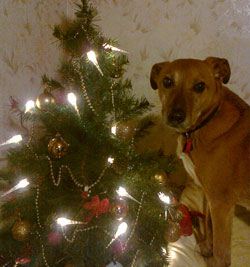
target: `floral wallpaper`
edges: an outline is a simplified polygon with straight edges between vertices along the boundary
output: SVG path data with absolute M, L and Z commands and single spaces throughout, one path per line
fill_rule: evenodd
M 156 62 L 173 60 L 179 58 L 190 58 L 190 57 L 203 59 L 209 56 L 216 56 L 228 58 L 231 66 L 232 74 L 229 87 L 250 103 L 250 81 L 249 72 L 250 62 L 249 58 L 250 52 L 250 2 L 246 0 L 159 0 L 94 0 L 92 1 L 98 8 L 101 19 L 99 23 L 106 34 L 115 37 L 119 40 L 121 47 L 129 51 L 130 65 L 128 69 L 128 76 L 132 78 L 136 91 L 140 94 L 146 94 L 150 101 L 157 103 L 158 96 L 156 92 L 150 91 L 149 80 L 149 75 L 151 67 Z
M 250 36 L 250 4 L 248 0 L 142 0 L 90 0 L 99 12 L 97 23 L 102 29 L 106 35 L 117 39 L 121 47 L 129 52 L 130 65 L 128 67 L 126 75 L 131 78 L 137 95 L 144 95 L 159 108 L 158 93 L 150 89 L 149 80 L 149 74 L 152 65 L 157 62 L 185 57 L 204 58 L 208 56 L 218 56 L 227 58 L 231 64 L 232 74 L 229 86 L 250 104 L 250 79 L 249 72 L 250 62 L 249 58 L 250 52 L 249 40 Z M 72 16 L 75 9 L 74 5 L 78 0 L 0 0 L 0 21 L 1 25 L 0 32 L 2 39 L 0 43 L 0 86 L 1 90 L 0 111 L 0 120 L 1 130 L 0 137 L 5 138 L 11 135 L 9 131 L 14 125 L 10 125 L 8 104 L 10 95 L 17 97 L 22 104 L 31 98 L 35 98 L 40 91 L 40 76 L 45 73 L 53 76 L 60 61 L 60 51 L 58 42 L 52 37 L 52 29 L 54 24 L 59 22 L 62 15 Z
M 0 142 L 17 133 L 19 130 L 12 120 L 13 116 L 10 112 L 9 105 L 9 97 L 13 96 L 19 100 L 20 104 L 25 104 L 28 99 L 35 99 L 38 94 L 41 90 L 40 85 L 41 77 L 45 72 L 53 76 L 60 59 L 60 51 L 58 48 L 58 44 L 52 34 L 53 25 L 60 22 L 60 17 L 64 14 L 72 14 L 73 10 L 67 1 L 55 0 L 0 0 L 0 33 L 1 37 L 0 48 L 0 88 L 1 92 L 0 107 Z

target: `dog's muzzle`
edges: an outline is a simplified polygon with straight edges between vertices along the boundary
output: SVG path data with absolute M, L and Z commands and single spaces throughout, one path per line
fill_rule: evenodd
M 179 108 L 177 109 L 173 109 L 169 114 L 167 118 L 167 123 L 173 126 L 177 126 L 185 121 L 186 115 L 184 111 L 185 110 L 183 110 Z

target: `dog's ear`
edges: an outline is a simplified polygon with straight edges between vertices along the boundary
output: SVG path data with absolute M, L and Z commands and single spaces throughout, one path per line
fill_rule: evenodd
M 151 70 L 150 78 L 150 82 L 151 86 L 154 90 L 158 89 L 158 85 L 157 84 L 156 79 L 160 72 L 162 68 L 167 62 L 160 62 L 162 63 L 158 63 L 154 64 Z
M 220 81 L 224 83 L 224 84 L 228 83 L 228 82 L 230 78 L 231 72 L 229 63 L 227 59 L 214 57 L 209 57 L 205 59 L 205 63 L 206 62 L 212 66 L 214 73 L 215 78 L 220 79 Z

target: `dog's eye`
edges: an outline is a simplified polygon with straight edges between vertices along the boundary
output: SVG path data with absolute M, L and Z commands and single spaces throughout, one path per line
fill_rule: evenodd
M 174 85 L 174 81 L 170 78 L 169 77 L 165 77 L 163 80 L 163 85 L 165 88 L 169 88 Z
M 198 93 L 202 93 L 204 91 L 205 87 L 205 83 L 204 82 L 200 82 L 194 85 L 194 90 Z

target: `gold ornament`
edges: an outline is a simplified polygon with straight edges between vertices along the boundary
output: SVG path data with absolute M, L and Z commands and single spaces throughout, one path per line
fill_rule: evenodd
M 171 221 L 172 220 L 168 220 L 167 223 L 167 228 L 165 232 L 165 238 L 167 242 L 176 242 L 180 237 L 180 227 L 179 223 Z
M 40 109 L 42 109 L 46 107 L 46 105 L 50 104 L 54 104 L 55 102 L 55 100 L 52 94 L 46 90 L 44 90 L 44 92 L 38 96 L 37 100 L 36 101 L 36 106 Z
M 124 121 L 116 124 L 116 136 L 124 140 L 128 140 L 132 138 L 133 138 L 134 135 L 136 130 L 135 123 L 132 121 Z
M 12 228 L 12 235 L 15 240 L 19 241 L 23 241 L 27 240 L 28 237 L 30 233 L 31 226 L 29 222 L 24 220 L 20 220 L 16 222 L 15 223 Z
M 48 146 L 48 151 L 51 156 L 56 159 L 59 159 L 66 155 L 68 151 L 69 145 L 61 136 L 58 132 L 55 137 L 49 141 Z
M 126 216 L 128 212 L 128 206 L 125 200 L 121 199 L 118 199 L 112 207 L 111 209 L 112 215 L 113 213 L 116 218 L 116 219 L 120 220 L 126 217 Z
M 162 185 L 166 184 L 167 180 L 167 178 L 168 178 L 166 173 L 164 172 L 166 171 L 159 171 L 153 176 L 153 180 L 154 179 L 161 185 Z

